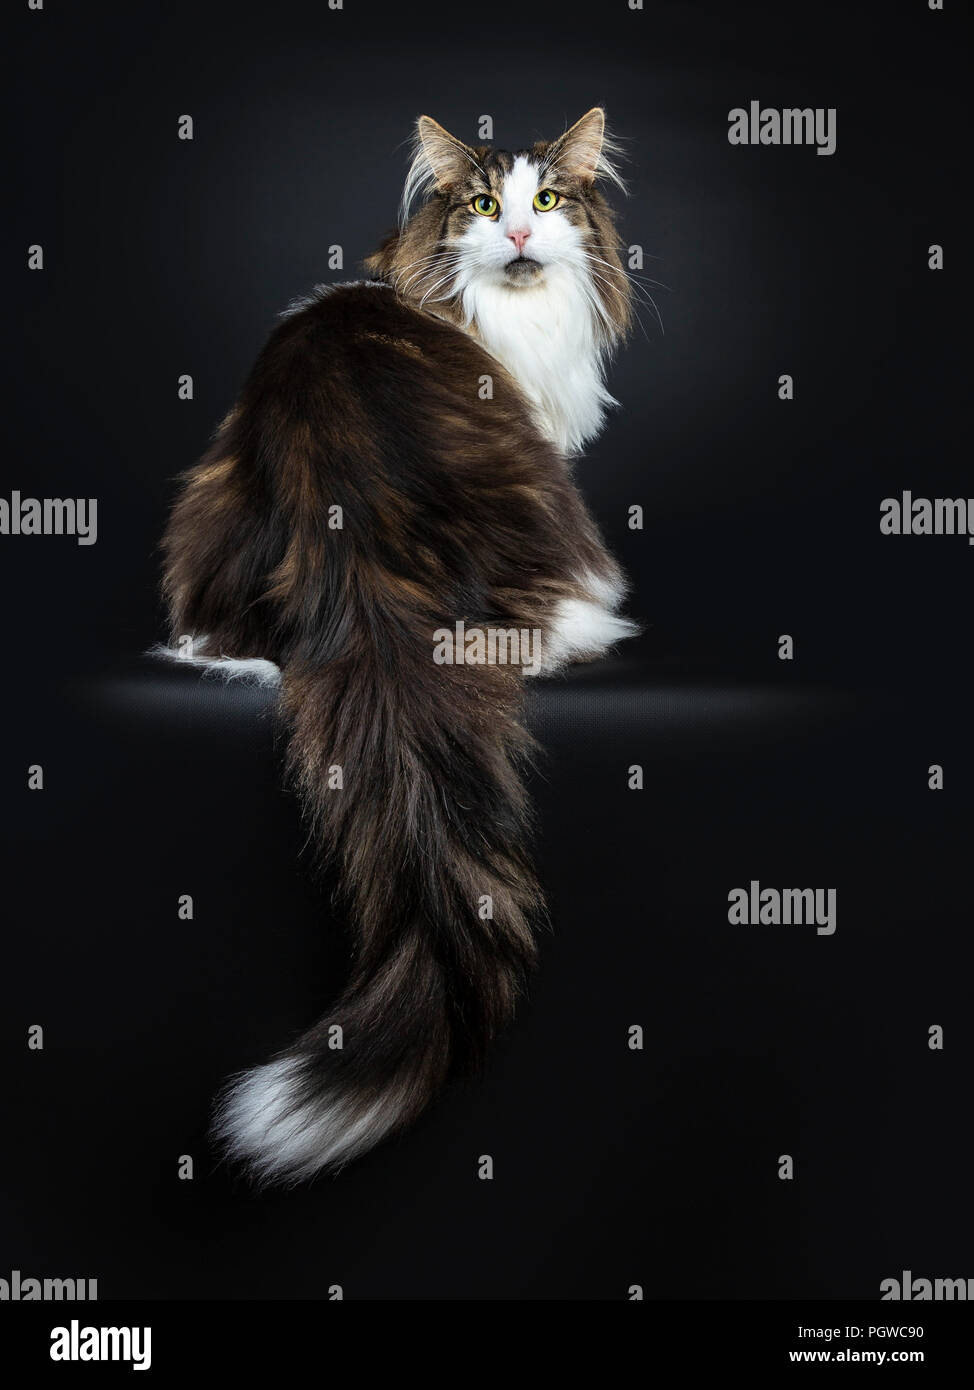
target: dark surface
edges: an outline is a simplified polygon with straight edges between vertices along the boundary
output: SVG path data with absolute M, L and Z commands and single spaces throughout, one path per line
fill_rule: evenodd
M 97 1277 L 101 1297 L 320 1297 L 336 1282 L 349 1298 L 620 1298 L 637 1281 L 650 1297 L 875 1297 L 886 1276 L 971 1276 L 970 1131 L 971 549 L 962 538 L 881 537 L 878 503 L 906 487 L 925 496 L 968 496 L 966 191 L 961 11 L 864 4 L 802 8 L 664 4 L 639 12 L 522 5 L 486 16 L 439 8 L 346 4 L 337 14 L 319 5 L 100 4 L 15 17 L 25 40 L 12 91 L 23 129 L 7 226 L 11 266 L 34 240 L 46 244 L 44 274 L 13 273 L 9 297 L 20 321 L 3 492 L 99 497 L 99 542 L 0 537 L 8 662 L 2 1011 L 6 1138 L 0 1163 L 0 1270 Z M 299 855 L 304 836 L 281 777 L 267 697 L 138 658 L 161 631 L 155 549 L 176 473 L 200 454 L 280 307 L 315 282 L 349 278 L 395 214 L 409 123 L 423 108 L 468 139 L 487 111 L 503 144 L 551 133 L 601 99 L 631 148 L 624 237 L 645 247 L 666 334 L 650 314 L 611 377 L 623 408 L 579 467 L 580 483 L 635 587 L 630 609 L 649 630 L 613 660 L 531 688 L 531 722 L 547 750 L 532 784 L 539 811 L 539 864 L 555 923 L 529 996 L 481 1082 L 453 1088 L 417 1127 L 334 1178 L 258 1198 L 214 1164 L 204 1136 L 211 1094 L 229 1072 L 265 1059 L 326 1007 L 346 969 L 344 931 Z M 750 101 L 838 107 L 838 153 L 729 147 L 725 112 Z M 838 888 L 838 929 L 729 926 L 727 891 L 749 882 Z M 946 244 L 948 270 L 926 270 L 931 241 Z M 26 792 L 26 765 L 44 764 L 45 791 Z M 176 376 L 194 373 L 195 401 L 176 400 Z M 796 401 L 777 401 L 780 373 L 796 375 Z M 26 1050 L 26 1027 L 44 1024 L 45 1051 Z M 327 271 L 327 246 L 345 246 L 346 271 Z M 182 112 L 197 121 L 192 145 L 174 137 Z M 477 1181 L 477 1156 L 494 1156 L 495 1181 Z M 178 1155 L 195 1156 L 195 1180 L 177 1181 Z M 777 1180 L 779 1154 L 795 1156 L 795 1181 Z M 945 765 L 945 790 L 927 790 L 929 764 Z M 177 920 L 179 894 L 194 894 L 194 921 Z M 797 659 L 777 660 L 777 636 L 788 632 Z M 643 532 L 626 528 L 631 504 L 646 508 Z M 945 1027 L 944 1052 L 927 1049 L 930 1025 Z M 633 1023 L 646 1030 L 642 1053 L 625 1045 Z M 626 787 L 632 763 L 646 773 L 642 792 Z

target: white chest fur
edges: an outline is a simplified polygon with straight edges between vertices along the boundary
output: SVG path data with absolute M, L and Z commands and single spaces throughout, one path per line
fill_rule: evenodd
M 603 386 L 601 353 L 594 329 L 591 308 L 575 276 L 559 267 L 546 267 L 542 284 L 515 288 L 487 283 L 472 283 L 463 290 L 463 306 L 473 332 L 493 356 L 511 373 L 531 403 L 540 429 L 565 453 L 576 453 L 602 426 L 605 407 L 616 403 Z

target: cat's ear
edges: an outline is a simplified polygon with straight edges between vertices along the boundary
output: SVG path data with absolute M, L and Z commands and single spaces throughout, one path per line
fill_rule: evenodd
M 472 150 L 429 116 L 423 115 L 417 120 L 417 155 L 425 160 L 436 188 L 443 189 L 456 182 L 468 172 L 472 163 L 476 168 L 477 160 Z
M 470 166 L 480 171 L 475 152 L 429 116 L 421 115 L 416 124 L 413 159 L 407 177 L 402 200 L 402 220 L 408 218 L 413 200 L 434 190 L 440 191 L 449 187 L 470 172 Z
M 610 157 L 619 150 L 606 131 L 605 112 L 600 106 L 591 109 L 554 142 L 547 154 L 546 165 L 578 178 L 584 183 L 593 184 L 597 178 L 607 178 L 624 190 L 625 186 Z

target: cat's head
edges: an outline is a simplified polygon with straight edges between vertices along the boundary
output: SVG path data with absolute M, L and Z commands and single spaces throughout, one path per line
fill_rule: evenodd
M 619 240 L 611 211 L 598 186 L 606 181 L 624 187 L 610 159 L 614 147 L 606 134 L 604 110 L 595 107 L 556 140 L 513 152 L 466 144 L 426 115 L 417 121 L 414 156 L 406 181 L 400 227 L 366 263 L 370 271 L 390 281 L 401 295 L 431 310 L 470 323 L 484 294 L 522 296 L 569 289 L 579 292 L 593 319 L 593 335 L 604 349 L 624 334 L 630 322 L 631 289 L 619 256 Z

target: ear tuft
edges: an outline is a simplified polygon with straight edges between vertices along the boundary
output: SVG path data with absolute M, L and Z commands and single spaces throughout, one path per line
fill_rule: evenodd
M 558 167 L 587 183 L 593 183 L 598 179 L 608 179 L 625 192 L 625 185 L 613 162 L 613 157 L 621 154 L 620 146 L 607 134 L 604 108 L 594 106 L 553 143 L 547 159 L 549 167 Z
M 463 175 L 471 164 L 479 168 L 476 157 L 471 149 L 429 116 L 421 115 L 416 122 L 413 157 L 407 176 L 402 199 L 402 221 L 407 220 L 414 199 L 449 187 Z

